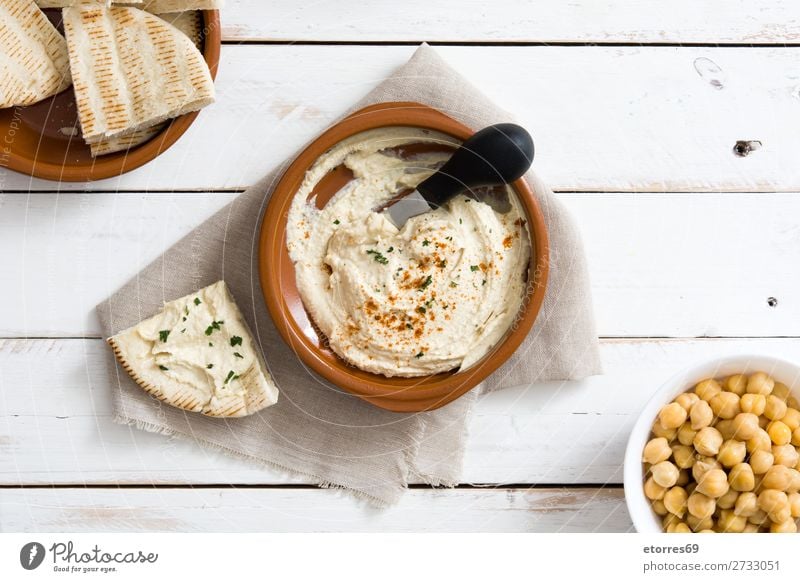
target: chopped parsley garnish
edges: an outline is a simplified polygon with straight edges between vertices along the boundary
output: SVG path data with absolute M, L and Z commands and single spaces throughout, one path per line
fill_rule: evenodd
M 416 360 L 417 359 L 422 358 L 425 354 L 424 352 L 420 351 L 419 353 L 415 355 Z
M 424 239 L 421 246 L 426 247 L 430 245 L 430 241 L 428 239 Z
M 224 379 L 224 384 L 228 384 L 232 379 L 234 379 L 235 372 L 231 370 L 228 374 L 225 380 Z
M 213 364 L 209 363 L 206 367 L 207 369 L 211 369 L 213 368 Z
M 213 347 L 213 343 L 211 342 L 208 343 L 209 347 Z
M 338 225 L 341 224 L 341 223 L 339 219 L 335 219 L 333 222 L 334 225 Z
M 447 238 L 446 236 L 446 240 L 451 241 L 453 240 L 453 237 L 452 236 L 448 236 Z
M 182 320 L 183 322 L 187 321 L 187 317 L 185 315 L 183 318 L 182 316 Z
M 429 308 L 430 308 L 433 303 L 436 300 L 434 299 L 433 298 L 427 301 L 426 300 L 425 306 Z
M 428 275 L 424 282 L 420 284 L 418 288 L 419 292 L 424 290 L 429 286 L 431 285 L 432 281 L 432 276 Z
M 184 308 L 184 312 L 187 317 L 189 314 L 189 310 L 188 306 L 185 306 Z
M 166 367 L 162 365 L 159 365 L 159 369 L 163 371 L 167 371 L 170 370 Z
M 388 259 L 384 255 L 379 252 L 375 250 L 370 249 L 365 252 L 368 254 L 373 255 L 374 260 L 379 263 L 385 265 L 389 263 Z
M 182 334 L 186 332 L 186 328 L 183 328 L 181 331 Z
M 241 359 L 244 359 L 244 355 L 243 357 L 239 352 L 234 352 L 234 356 Z
M 406 324 L 406 329 L 411 330 L 413 329 L 413 326 L 409 323 Z
M 447 264 L 447 260 L 443 259 L 439 262 L 439 268 L 443 269 L 446 268 Z
M 485 286 L 487 282 L 487 281 L 485 278 L 482 282 L 482 286 Z
M 170 330 L 162 330 L 160 331 L 159 332 L 159 338 L 162 343 L 166 342 L 170 334 Z
M 427 310 L 426 307 L 422 306 L 421 306 L 417 308 L 417 312 L 422 313 L 420 314 L 425 314 Z
M 231 347 L 234 347 L 238 345 L 241 346 L 243 341 L 242 337 L 236 336 L 232 336 L 230 339 L 230 343 Z
M 459 224 L 463 224 L 463 219 L 461 218 L 459 218 Z
M 212 324 L 207 327 L 205 331 L 205 335 L 209 336 L 216 330 L 220 330 L 220 326 L 225 323 L 223 322 L 225 321 L 213 321 Z
M 475 265 L 473 265 L 469 267 L 472 272 L 475 272 L 479 270 L 479 266 Z
M 458 285 L 455 281 L 451 281 L 450 283 L 450 287 L 453 288 L 459 287 L 458 286 Z
M 391 246 L 387 249 L 387 253 L 390 253 L 394 251 L 394 247 L 392 246 Z
M 198 306 L 202 303 L 200 299 L 198 298 L 196 298 L 194 299 L 194 303 L 197 307 Z

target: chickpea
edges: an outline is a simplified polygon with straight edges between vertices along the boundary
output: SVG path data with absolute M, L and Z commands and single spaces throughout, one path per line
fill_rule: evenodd
M 652 476 L 645 481 L 644 487 L 644 491 L 647 498 L 651 500 L 662 500 L 666 492 L 666 488 L 663 487 L 655 482 Z
M 683 445 L 673 445 L 671 450 L 674 462 L 681 469 L 690 469 L 693 465 L 695 461 L 694 449 L 691 447 Z
M 786 400 L 788 407 L 796 409 L 800 409 L 800 401 L 796 397 L 791 396 Z
M 729 489 L 728 476 L 722 469 L 711 469 L 704 474 L 698 481 L 696 491 L 709 497 L 714 498 L 718 498 L 725 494 Z
M 720 509 L 730 509 L 734 507 L 737 499 L 739 495 L 739 492 L 731 489 L 729 491 L 719 498 L 717 500 L 717 507 Z
M 682 518 L 687 510 L 688 495 L 685 489 L 678 486 L 670 489 L 666 492 L 663 501 L 664 506 L 669 512 Z
M 751 466 L 746 463 L 740 463 L 732 468 L 728 477 L 730 487 L 735 490 L 741 492 L 752 491 L 755 487 L 755 476 Z
M 758 394 L 744 394 L 740 400 L 740 407 L 742 412 L 751 413 L 759 417 L 764 412 L 766 405 L 766 400 L 765 396 Z
M 764 474 L 774 465 L 774 458 L 773 453 L 762 450 L 758 450 L 753 453 L 750 458 L 750 464 L 754 473 L 757 474 Z
M 740 411 L 739 403 L 740 399 L 739 396 L 731 392 L 723 391 L 711 398 L 709 404 L 715 416 L 722 419 L 733 419 Z
M 675 400 L 675 402 L 681 405 L 687 412 L 691 410 L 692 405 L 696 402 L 699 401 L 699 397 L 695 393 L 685 392 L 678 396 Z
M 700 493 L 695 492 L 688 497 L 687 504 L 687 508 L 690 514 L 699 520 L 705 520 L 712 517 L 716 509 L 716 501 L 713 499 Z
M 766 489 L 758 496 L 758 504 L 759 508 L 766 512 L 770 520 L 778 523 L 782 523 L 788 520 L 791 516 L 789 502 L 786 493 L 772 489 Z
M 794 518 L 800 518 L 800 493 L 795 492 L 788 495 L 788 500 L 789 500 L 791 516 Z
M 765 396 L 769 395 L 772 391 L 774 387 L 774 380 L 765 373 L 763 372 L 757 372 L 750 376 L 747 386 L 747 392 L 753 394 L 761 394 Z
M 706 400 L 698 400 L 692 407 L 689 414 L 691 422 L 691 428 L 696 431 L 697 431 L 712 424 L 714 415 L 710 405 Z
M 682 425 L 686 421 L 688 414 L 686 410 L 679 404 L 674 402 L 663 407 L 659 413 L 659 421 L 662 427 L 668 430 L 672 429 L 676 429 Z
M 730 468 L 738 464 L 743 462 L 746 456 L 746 446 L 744 442 L 733 440 L 726 440 L 721 446 L 717 458 L 720 463 L 726 468 Z
M 696 431 L 691 428 L 691 424 L 687 421 L 678 429 L 677 434 L 677 439 L 680 443 L 684 445 L 689 446 L 693 444 L 694 437 L 696 436 Z
M 767 399 L 765 408 L 764 415 L 771 420 L 781 420 L 785 415 L 788 409 L 788 408 L 785 402 L 774 395 L 770 395 Z
M 697 384 L 694 391 L 701 400 L 710 401 L 714 396 L 722 391 L 722 388 L 716 380 L 712 379 L 706 379 Z
M 752 454 L 758 450 L 765 450 L 771 453 L 772 441 L 768 433 L 762 429 L 759 428 L 755 436 L 747 440 L 746 446 L 749 453 Z
M 714 526 L 713 517 L 699 518 L 689 513 L 686 517 L 686 522 L 689 526 L 692 531 L 696 532 L 706 530 L 712 530 Z
M 684 487 L 688 485 L 690 481 L 690 472 L 687 470 L 682 470 L 679 472 L 679 476 L 676 482 L 676 486 Z
M 657 484 L 663 487 L 668 488 L 673 487 L 676 483 L 679 476 L 679 469 L 672 463 L 668 461 L 662 461 L 651 468 L 652 477 Z
M 695 449 L 702 455 L 709 456 L 716 455 L 719 451 L 719 449 L 723 442 L 723 437 L 717 429 L 712 427 L 706 427 L 699 430 L 693 442 Z
M 770 423 L 767 428 L 767 431 L 773 443 L 777 445 L 784 445 L 790 443 L 792 436 L 792 432 L 786 424 L 779 420 Z
M 656 420 L 651 429 L 652 434 L 656 437 L 666 438 L 670 442 L 674 440 L 677 435 L 677 429 L 664 429 L 658 420 Z
M 671 531 L 666 532 L 669 533 L 679 533 L 683 534 L 688 533 L 692 533 L 690 529 L 686 523 L 681 522 L 674 525 Z
M 790 472 L 790 469 L 782 465 L 773 465 L 766 473 L 762 482 L 762 486 L 766 489 L 774 489 L 780 491 L 786 491 L 789 487 L 792 481 L 792 476 Z
M 800 426 L 800 411 L 793 408 L 787 408 L 786 412 L 780 420 L 786 424 L 793 432 Z
M 732 439 L 737 438 L 735 429 L 733 421 L 728 419 L 724 420 L 719 420 L 712 426 L 719 431 L 722 436 L 724 440 L 728 440 Z
M 745 526 L 745 527 L 742 533 L 746 533 L 750 534 L 759 532 L 759 526 L 752 524 L 748 522 Z
M 756 514 L 758 510 L 757 496 L 751 492 L 743 492 L 737 497 L 734 509 L 734 512 L 738 515 L 748 518 Z
M 770 533 L 797 533 L 798 530 L 796 522 L 790 519 L 784 522 L 780 523 L 772 523 L 769 528 Z
M 758 421 L 758 417 L 752 413 L 745 413 L 743 412 L 736 415 L 732 422 L 734 433 L 737 439 L 744 440 L 748 440 L 754 438 L 757 434 L 759 430 Z
M 745 517 L 736 515 L 734 511 L 729 509 L 724 509 L 721 512 L 717 525 L 717 530 L 721 533 L 740 533 L 744 531 L 747 521 Z
M 669 513 L 664 504 L 662 500 L 653 500 L 651 503 L 654 511 L 656 514 L 662 517 Z
M 672 528 L 673 528 L 679 523 L 681 523 L 680 518 L 679 518 L 673 514 L 668 513 L 667 515 L 662 518 L 662 526 L 665 531 L 670 532 Z
M 775 382 L 772 394 L 779 398 L 785 402 L 791 396 L 791 392 L 788 386 L 780 382 Z
M 760 526 L 764 524 L 768 521 L 768 517 L 766 512 L 759 508 L 755 513 L 748 518 L 748 522 L 755 525 Z
M 647 463 L 654 464 L 668 460 L 672 454 L 672 451 L 666 438 L 658 437 L 649 441 L 644 448 L 643 457 L 643 461 Z
M 744 395 L 746 393 L 747 381 L 747 377 L 741 374 L 737 374 L 728 377 L 724 383 L 724 388 L 729 391 L 740 396 Z
M 772 448 L 774 460 L 775 464 L 781 465 L 792 468 L 800 461 L 800 453 L 795 447 L 790 444 L 785 445 L 774 445 Z
M 800 491 L 800 470 L 794 469 L 789 469 L 790 480 L 790 484 L 787 488 L 787 493 L 792 493 Z
M 699 456 L 701 457 L 696 457 L 694 465 L 692 467 L 692 475 L 696 483 L 699 482 L 704 474 L 708 471 L 714 469 L 721 469 L 721 464 L 711 457 Z
M 795 446 L 800 446 L 800 428 L 798 428 L 793 431 L 792 436 L 791 443 Z

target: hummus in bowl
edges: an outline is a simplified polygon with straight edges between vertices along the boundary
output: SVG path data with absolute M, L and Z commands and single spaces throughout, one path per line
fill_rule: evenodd
M 333 384 L 385 409 L 408 412 L 435 409 L 466 393 L 508 359 L 528 334 L 543 301 L 548 269 L 548 246 L 544 222 L 536 198 L 523 180 L 489 193 L 465 192 L 441 208 L 411 219 L 399 230 L 378 211 L 390 198 L 415 187 L 446 161 L 471 130 L 439 112 L 415 103 L 386 103 L 362 109 L 328 130 L 302 152 L 281 178 L 266 208 L 259 241 L 259 273 L 267 305 L 278 331 L 306 365 Z
M 386 376 L 414 377 L 467 369 L 482 359 L 508 331 L 521 306 L 527 280 L 531 243 L 522 209 L 512 190 L 508 187 L 505 212 L 496 211 L 486 203 L 464 193 L 435 211 L 414 217 L 399 230 L 379 210 L 400 193 L 416 187 L 449 158 L 447 151 L 420 151 L 407 156 L 404 146 L 430 144 L 458 146 L 458 142 L 446 134 L 410 127 L 384 127 L 362 132 L 337 144 L 314 163 L 292 201 L 287 224 L 287 246 L 296 270 L 297 287 L 307 310 L 337 355 L 359 369 Z M 354 177 L 320 209 L 312 193 L 322 178 L 341 164 L 351 171 Z

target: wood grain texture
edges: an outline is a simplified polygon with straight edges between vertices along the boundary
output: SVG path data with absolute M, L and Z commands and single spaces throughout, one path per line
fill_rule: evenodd
M 800 271 L 790 266 L 800 264 L 800 194 L 675 194 L 639 194 L 586 193 L 560 195 L 582 230 L 591 273 L 592 290 L 600 335 L 621 337 L 800 336 Z M 0 337 L 99 336 L 100 330 L 93 308 L 173 243 L 235 197 L 234 193 L 81 194 L 7 194 L 0 198 L 0 278 L 4 301 L 0 302 Z M 769 306 L 769 297 L 777 299 L 777 306 Z
M 239 532 L 596 532 L 630 532 L 632 528 L 621 489 L 497 489 L 475 490 L 410 490 L 396 506 L 383 510 L 371 508 L 335 490 L 281 489 L 210 489 L 55 489 L 3 490 L 0 495 L 0 532 Z
M 385 0 L 359 2 L 355 0 L 303 2 L 265 2 L 261 0 L 229 0 L 222 14 L 224 39 L 231 41 L 275 40 L 286 41 L 356 41 L 522 42 L 723 43 L 790 43 L 800 39 L 800 24 L 795 3 L 790 0 L 772 0 L 768 2 L 754 2 L 746 0 L 676 0 L 666 3 L 655 0 L 576 0 L 569 2 L 558 0 L 462 0 L 457 4 L 419 0 L 408 0 L 402 3 Z
M 0 340 L 0 485 L 61 485 L 244 484 L 279 485 L 304 483 L 296 479 L 204 449 L 191 442 L 149 433 L 112 423 L 111 393 L 108 383 L 108 347 L 99 340 Z M 800 339 L 724 340 L 606 340 L 600 345 L 606 374 L 577 382 L 548 382 L 504 390 L 480 398 L 470 422 L 467 452 L 462 482 L 474 484 L 596 484 L 621 483 L 623 457 L 628 435 L 641 409 L 663 381 L 681 369 L 700 361 L 731 354 L 761 353 L 793 360 L 800 360 Z
M 512 111 L 532 131 L 537 147 L 536 168 L 553 189 L 571 191 L 800 191 L 800 166 L 797 162 L 800 134 L 794 130 L 800 123 L 800 65 L 795 48 L 561 47 L 500 47 L 450 46 L 437 48 L 443 57 L 505 109 Z M 208 108 L 175 146 L 148 165 L 122 177 L 89 184 L 60 185 L 60 189 L 105 191 L 244 188 L 277 166 L 409 58 L 414 46 L 225 46 L 223 51 L 218 84 L 218 102 Z M 53 190 L 56 184 L 1 171 L 0 190 Z M 743 159 L 732 152 L 737 140 L 760 140 L 763 147 Z M 506 85 L 496 80 L 511 79 Z

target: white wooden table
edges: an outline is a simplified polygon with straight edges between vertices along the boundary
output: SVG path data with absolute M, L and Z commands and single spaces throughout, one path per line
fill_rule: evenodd
M 736 352 L 762 352 L 800 360 L 800 8 L 794 0 L 672 0 L 580 0 L 338 1 L 295 3 L 259 0 L 231 0 L 223 15 L 225 43 L 218 81 L 219 97 L 177 145 L 150 165 L 120 178 L 91 184 L 61 185 L 0 171 L 0 460 L 0 531 L 629 531 L 632 527 L 624 505 L 621 467 L 626 437 L 643 403 L 668 375 L 695 360 Z M 111 423 L 106 354 L 92 307 L 171 244 L 310 138 L 408 57 L 422 40 L 438 43 L 442 55 L 501 105 L 516 112 L 536 137 L 538 171 L 560 194 L 580 224 L 586 242 L 606 375 L 581 382 L 533 385 L 483 397 L 472 420 L 463 486 L 452 490 L 413 486 L 398 506 L 380 512 L 341 495 L 177 441 Z M 744 158 L 733 154 L 737 140 L 760 140 L 762 147 Z

